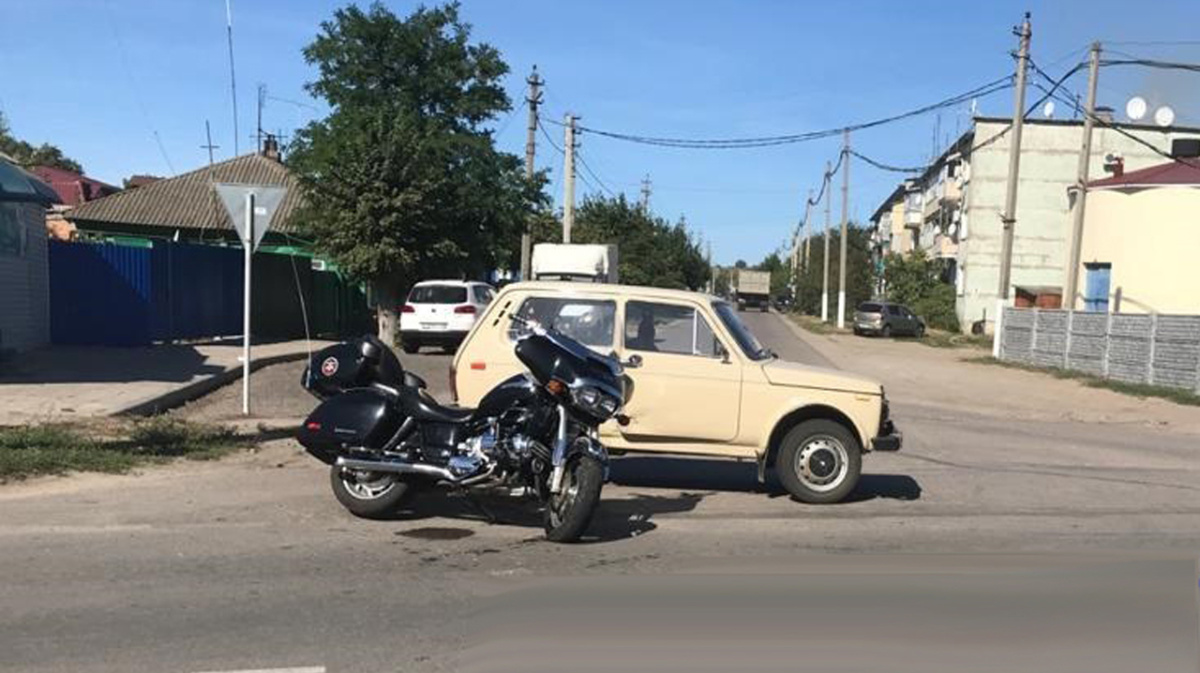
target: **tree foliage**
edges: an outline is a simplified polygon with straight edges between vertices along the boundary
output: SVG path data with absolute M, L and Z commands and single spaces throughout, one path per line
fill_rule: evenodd
M 868 229 L 852 224 L 848 227 L 847 248 L 847 271 L 846 310 L 849 318 L 857 304 L 872 298 L 875 276 L 871 259 L 869 233 Z M 811 239 L 809 262 L 801 271 L 796 280 L 797 291 L 796 304 L 798 310 L 809 315 L 820 315 L 824 260 L 824 238 L 818 236 Z M 830 235 L 830 270 L 828 278 L 829 312 L 831 319 L 836 319 L 840 256 L 840 230 L 831 230 Z
M 35 146 L 23 140 L 18 139 L 13 135 L 4 115 L 0 111 L 0 152 L 9 156 L 19 164 L 26 167 L 35 166 L 48 166 L 71 171 L 82 174 L 84 169 L 81 164 L 65 155 L 59 147 L 45 143 Z
M 372 281 L 385 296 L 426 277 L 479 277 L 496 267 L 512 265 L 525 219 L 543 199 L 540 180 L 526 181 L 518 157 L 498 151 L 484 123 L 511 107 L 499 79 L 509 71 L 496 48 L 470 40 L 470 27 L 459 19 L 457 3 L 431 9 L 419 8 L 402 20 L 378 2 L 365 10 L 353 5 L 337 10 L 303 52 L 307 62 L 317 68 L 317 77 L 306 88 L 329 104 L 331 114 L 299 131 L 288 161 L 306 192 L 306 205 L 299 217 L 319 249 L 353 277 Z
M 674 225 L 628 201 L 623 194 L 613 198 L 597 196 L 587 197 L 576 211 L 572 235 L 572 243 L 593 243 L 616 244 L 618 249 L 620 281 L 625 284 L 696 290 L 704 287 L 710 276 L 709 267 L 699 243 L 689 234 L 682 221 Z M 547 214 L 540 218 L 534 230 L 534 242 L 555 242 L 561 240 L 561 225 Z
M 930 258 L 920 248 L 907 255 L 890 253 L 885 260 L 883 275 L 886 296 L 888 300 L 907 305 L 912 311 L 923 318 L 929 326 L 950 331 L 959 331 L 960 327 L 956 312 L 956 299 L 954 287 L 942 280 L 943 265 L 939 260 Z

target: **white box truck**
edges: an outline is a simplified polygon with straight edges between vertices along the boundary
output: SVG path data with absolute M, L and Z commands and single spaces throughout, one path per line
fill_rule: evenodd
M 746 308 L 758 308 L 765 312 L 769 307 L 769 299 L 771 275 L 769 271 L 759 271 L 744 269 L 738 269 L 735 281 L 735 296 L 739 310 Z
M 533 246 L 531 265 L 531 280 L 564 280 L 605 283 L 618 283 L 618 254 L 616 245 L 608 244 L 563 244 L 543 243 Z

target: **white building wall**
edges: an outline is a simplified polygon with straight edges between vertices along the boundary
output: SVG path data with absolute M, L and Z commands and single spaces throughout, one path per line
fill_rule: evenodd
M 1024 124 L 1011 277 L 1011 284 L 1064 286 L 1071 226 L 1067 188 L 1074 184 L 1082 138 L 1082 123 L 1055 122 L 1034 120 Z M 998 140 L 973 152 L 970 158 L 970 180 L 966 187 L 964 216 L 970 221 L 958 249 L 959 271 L 962 276 L 962 292 L 956 308 L 964 329 L 985 316 L 992 322 L 998 291 L 1002 229 L 1000 218 L 1005 200 L 1010 132 Z M 1091 180 L 1110 176 L 1103 169 L 1105 154 L 1118 153 L 1124 158 L 1126 172 L 1164 163 L 1165 158 L 1114 130 L 1097 126 L 1094 131 L 1090 173 Z M 1125 127 L 1128 132 L 1168 152 L 1174 138 L 1200 137 L 1200 132 L 1170 132 L 1157 129 Z M 974 145 L 985 141 L 1008 126 L 1006 121 L 978 119 L 975 126 Z
M 3 222 L 15 219 L 24 230 L 19 253 L 9 249 L 0 249 L 0 349 L 13 349 L 21 351 L 45 345 L 49 342 L 49 299 L 48 238 L 45 226 L 45 211 L 40 205 L 31 203 L 0 203 L 0 226 L 5 226 Z

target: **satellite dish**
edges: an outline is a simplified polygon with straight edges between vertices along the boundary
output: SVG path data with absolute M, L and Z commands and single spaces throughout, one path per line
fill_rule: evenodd
M 1168 106 L 1162 106 L 1157 109 L 1154 114 L 1154 119 L 1156 124 L 1161 127 L 1169 127 L 1175 122 L 1175 112 Z
M 1055 105 L 1053 101 L 1047 101 L 1042 110 L 1043 114 L 1045 118 L 1052 118 L 1055 110 Z
M 1134 96 L 1127 102 L 1125 110 L 1128 118 L 1132 121 L 1139 121 L 1145 116 L 1148 110 L 1148 106 L 1146 100 L 1139 96 Z

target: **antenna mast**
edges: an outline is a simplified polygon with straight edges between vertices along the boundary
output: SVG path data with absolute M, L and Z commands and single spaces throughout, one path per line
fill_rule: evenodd
M 232 16 L 230 0 L 226 0 L 227 20 L 227 36 L 230 68 L 231 90 L 233 121 L 234 155 L 238 155 L 238 110 L 237 105 L 233 39 L 232 34 Z

